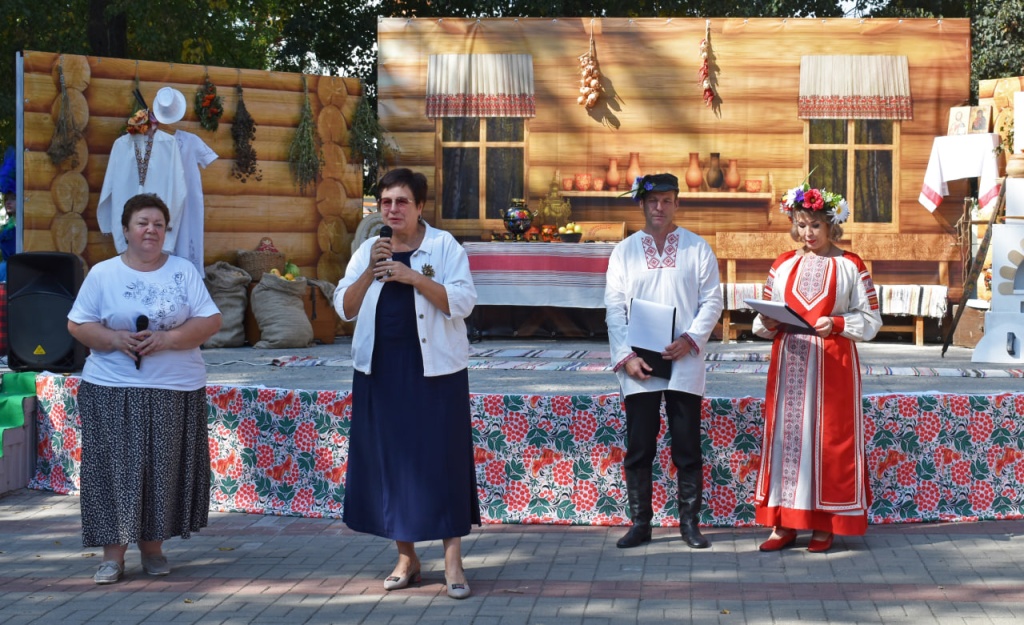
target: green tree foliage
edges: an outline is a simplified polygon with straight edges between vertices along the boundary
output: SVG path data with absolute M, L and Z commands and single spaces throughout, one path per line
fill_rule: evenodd
M 972 23 L 972 93 L 977 96 L 977 80 L 1024 75 L 1024 0 L 1001 0 L 997 2 L 978 2 L 978 12 Z
M 4 9 L 0 14 L 0 151 L 13 144 L 15 135 L 15 55 L 17 51 L 27 49 L 66 51 L 70 53 L 85 53 L 88 49 L 82 16 L 86 13 L 87 0 L 72 0 L 63 4 L 63 10 L 55 11 L 51 4 L 37 0 L 4 0 Z
M 0 96 L 0 148 L 14 143 L 14 91 L 15 57 L 18 51 L 31 50 L 246 68 L 265 69 L 272 67 L 281 36 L 281 30 L 292 0 L 162 0 L 158 2 L 139 2 L 135 0 L 4 0 L 0 21 Z
M 1024 75 L 1024 0 L 857 0 L 851 14 L 875 17 L 899 17 L 970 18 L 972 22 L 971 92 L 973 102 L 977 100 L 978 80 Z

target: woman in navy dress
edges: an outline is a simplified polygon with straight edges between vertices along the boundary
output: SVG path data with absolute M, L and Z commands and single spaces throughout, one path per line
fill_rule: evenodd
M 399 559 L 384 583 L 385 590 L 395 590 L 421 581 L 421 566 L 414 542 L 443 539 L 445 557 L 445 574 L 448 596 L 460 599 L 470 595 L 461 557 L 461 540 L 480 519 L 475 476 L 468 385 L 468 338 L 464 319 L 471 313 L 477 298 L 464 248 L 448 233 L 431 227 L 421 217 L 427 194 L 427 178 L 406 168 L 388 171 L 378 185 L 379 210 L 392 235 L 375 237 L 364 242 L 354 254 L 335 293 L 334 305 L 343 320 L 357 320 L 353 341 L 353 405 L 343 519 L 351 529 L 395 540 Z

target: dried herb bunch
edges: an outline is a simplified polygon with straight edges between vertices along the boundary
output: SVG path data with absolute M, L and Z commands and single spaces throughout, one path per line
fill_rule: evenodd
M 401 152 L 400 148 L 386 136 L 386 131 L 381 125 L 375 109 L 369 96 L 363 95 L 355 111 L 349 136 L 349 145 L 355 159 L 363 160 L 364 190 L 367 194 L 372 194 L 376 188 L 376 183 L 379 176 L 386 169 L 389 162 L 393 162 Z
M 221 99 L 217 93 L 217 87 L 206 77 L 202 86 L 197 90 L 195 98 L 195 112 L 199 119 L 201 127 L 209 131 L 216 131 L 218 127 L 219 121 L 223 113 L 223 108 Z
M 322 143 L 319 137 L 308 94 L 308 89 L 305 75 L 301 75 L 304 94 L 304 100 L 296 133 L 289 150 L 289 160 L 293 175 L 301 194 L 305 195 L 308 188 L 315 188 L 324 164 L 321 147 Z
M 250 177 L 254 177 L 256 181 L 262 181 L 262 171 L 258 166 L 257 153 L 253 146 L 256 130 L 256 124 L 245 106 L 242 88 L 239 84 L 236 88 L 238 102 L 233 124 L 231 128 L 231 135 L 234 143 L 235 153 L 235 161 L 232 168 L 232 176 L 243 183 Z
M 60 101 L 58 114 L 51 143 L 47 151 L 53 165 L 58 166 L 70 158 L 72 168 L 76 168 L 79 164 L 75 145 L 82 135 L 81 131 L 76 127 L 70 103 L 63 70 L 63 56 L 61 56 L 58 70 L 60 85 Z

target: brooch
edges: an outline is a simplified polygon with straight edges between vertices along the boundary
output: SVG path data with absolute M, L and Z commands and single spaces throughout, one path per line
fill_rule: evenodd
M 435 271 L 433 267 L 429 264 L 424 264 L 422 268 L 422 272 L 424 276 L 431 278 L 435 276 Z

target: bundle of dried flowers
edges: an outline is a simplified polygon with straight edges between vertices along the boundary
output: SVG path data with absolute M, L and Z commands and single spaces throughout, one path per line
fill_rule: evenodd
M 237 89 L 238 102 L 231 133 L 235 150 L 235 161 L 232 168 L 232 175 L 244 184 L 249 177 L 254 177 L 256 181 L 262 181 L 262 171 L 258 166 L 257 153 L 253 146 L 256 130 L 256 124 L 245 106 L 242 87 L 238 84 Z
M 63 70 L 63 56 L 61 56 L 58 68 L 60 87 L 60 103 L 52 140 L 47 152 L 54 166 L 58 166 L 70 158 L 72 169 L 79 165 L 76 149 L 76 143 L 82 137 L 82 132 L 76 126 L 70 103 Z

